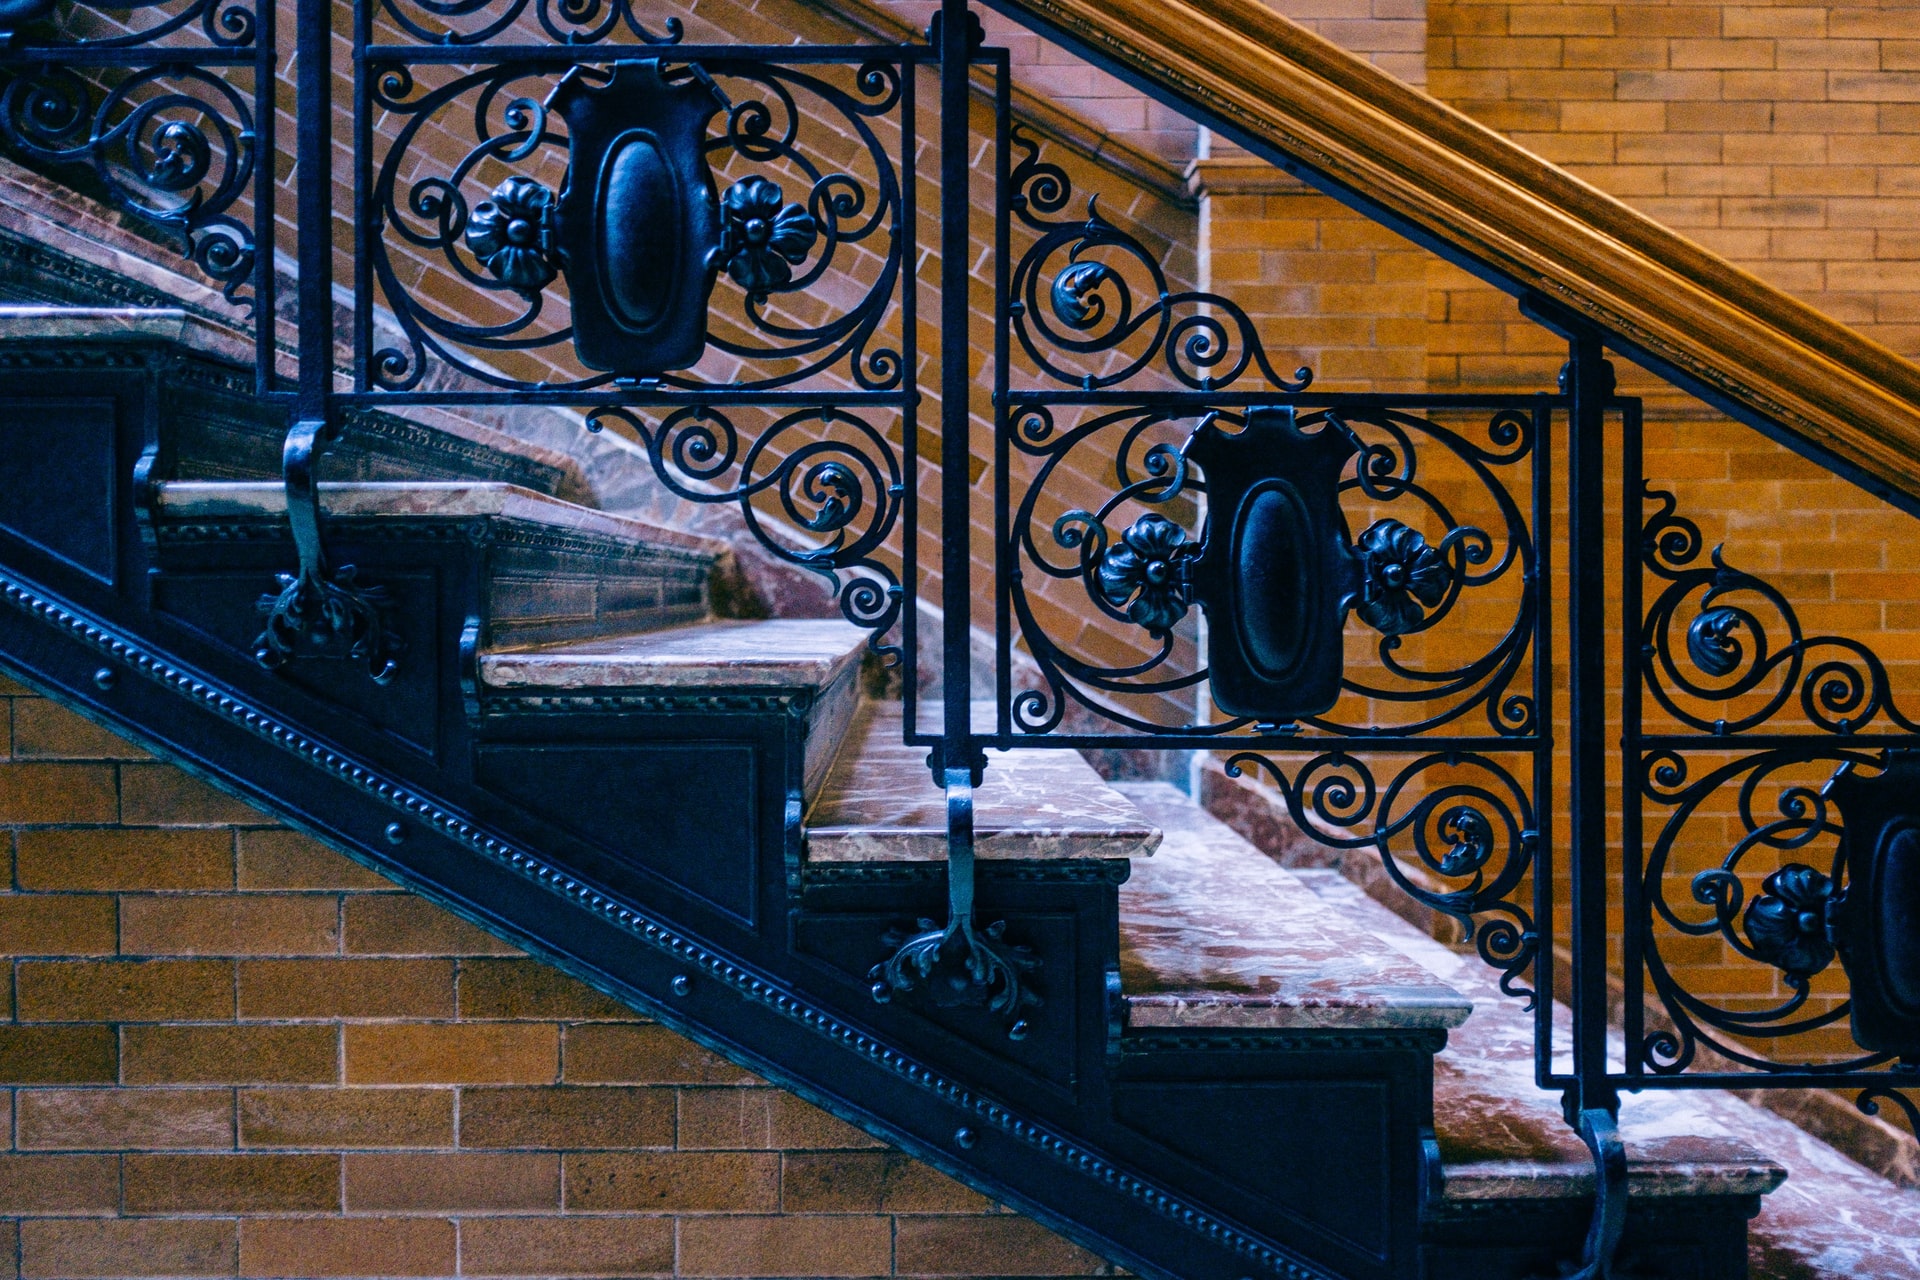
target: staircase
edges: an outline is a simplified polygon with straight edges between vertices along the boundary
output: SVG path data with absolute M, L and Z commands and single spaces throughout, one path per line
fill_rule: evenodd
M 390 593 L 400 665 L 384 686 L 338 641 L 266 673 L 254 658 L 261 590 L 292 556 L 283 485 L 247 475 L 246 449 L 206 442 L 246 411 L 243 394 L 167 404 L 180 368 L 218 365 L 179 314 L 18 307 L 0 312 L 11 402 L 0 506 L 8 541 L 0 651 L 19 676 L 718 1051 L 1133 1269 L 1172 1276 L 1529 1276 L 1579 1251 L 1593 1195 L 1586 1153 L 1531 1081 L 1526 1037 L 1388 946 L 1165 784 L 1109 786 L 1073 751 L 1022 751 L 995 758 L 974 798 L 981 910 L 1037 959 L 1037 1005 L 1019 1035 L 986 1009 L 875 1002 L 869 990 L 897 932 L 943 912 L 948 808 L 892 704 L 862 696 L 866 634 L 842 621 L 713 618 L 708 584 L 726 544 L 579 506 L 499 478 L 340 480 L 320 488 L 333 555 Z M 1745 1274 L 1745 1223 L 1782 1170 L 1734 1142 L 1631 1143 L 1629 1251 L 1672 1277 Z
M 179 305 L 90 306 L 39 298 L 0 308 L 0 663 L 29 683 L 733 1061 L 1138 1274 L 1176 1278 L 1528 1280 L 1560 1270 L 1692 1280 L 1746 1275 L 1749 1223 L 1785 1168 L 1666 1096 L 1658 1112 L 1628 1113 L 1617 1140 L 1590 1128 L 1618 1106 L 1604 1015 L 1605 867 L 1585 866 L 1572 939 L 1601 961 L 1576 972 L 1576 1010 L 1527 1010 L 1487 974 L 1435 976 L 1333 875 L 1288 871 L 1164 782 L 1107 782 L 1073 748 L 1008 750 L 1008 695 L 968 705 L 965 539 L 947 541 L 944 720 L 887 685 L 874 633 L 843 618 L 737 617 L 738 546 L 705 527 L 594 508 L 580 462 L 450 413 L 495 402 L 431 386 L 347 415 L 309 468 L 287 423 L 328 424 L 332 376 L 324 235 L 303 236 L 299 387 L 273 377 L 283 353 Z M 1598 423 L 1616 401 L 1602 339 L 1902 502 L 1920 491 L 1920 374 L 1636 223 L 1243 3 L 1008 0 L 1003 7 L 1266 147 L 1400 229 L 1516 283 L 1531 316 L 1570 341 L 1565 386 L 1537 402 L 1576 433 L 1576 621 L 1600 627 Z M 948 510 L 967 511 L 966 362 L 946 370 L 961 424 L 940 441 Z M 1604 672 L 1587 665 L 1573 683 L 1575 754 L 1595 761 Z M 971 46 L 951 28 L 928 38 L 963 130 Z M 1604 773 L 1577 785 L 1575 844 L 1604 849 Z M 1279 750 L 1313 714 L 1247 718 L 1248 743 Z M 965 902 L 987 943 L 963 954 L 936 936 Z M 323 616 L 295 600 L 296 565 L 341 589 Z M 1234 395 L 1248 423 L 1305 386 Z M 1537 1043 L 1556 1029 L 1584 1058 L 1569 1068 Z M 1096 319 L 1084 297 L 1054 285 L 1055 311 Z M 548 406 L 590 404 L 544 382 L 522 389 Z M 658 379 L 622 377 L 611 397 L 660 393 Z M 1263 107 L 1244 100 L 1268 79 L 1288 89 Z M 965 328 L 965 254 L 950 298 Z M 989 752 L 969 788 L 966 750 Z M 788 553 L 805 570 L 849 565 Z

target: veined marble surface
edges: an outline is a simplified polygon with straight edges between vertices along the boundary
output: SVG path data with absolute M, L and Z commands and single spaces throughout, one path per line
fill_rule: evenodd
M 229 360 L 250 363 L 254 357 L 252 340 L 242 333 L 179 308 L 89 308 L 43 305 L 0 305 L 0 341 L 51 340 L 75 343 L 138 342 L 175 342 L 197 352 Z
M 1591 1195 L 1594 1174 L 1586 1146 L 1562 1118 L 1559 1095 L 1538 1088 L 1534 1081 L 1533 1018 L 1520 1000 L 1500 993 L 1494 971 L 1475 956 L 1459 954 L 1425 936 L 1331 869 L 1298 872 L 1302 880 L 1387 944 L 1406 953 L 1471 997 L 1474 1012 L 1435 1061 L 1435 1127 L 1445 1168 L 1444 1198 L 1465 1200 L 1522 1197 L 1552 1198 Z M 1626 1099 L 1620 1119 L 1628 1156 L 1630 1196 L 1767 1192 L 1787 1175 L 1737 1120 L 1717 1115 L 1692 1091 L 1652 1091 Z M 1570 1044 L 1570 1013 L 1556 1004 L 1556 1044 Z M 1764 1114 L 1738 1103 L 1741 1112 Z
M 1120 891 L 1121 976 L 1131 1027 L 1233 1029 L 1454 1027 L 1472 1012 L 1470 1000 L 1324 903 L 1312 890 L 1168 783 L 1135 783 L 1116 787 L 1165 833 L 1156 857 L 1136 867 Z
M 640 687 L 703 688 L 824 688 L 843 678 L 862 658 L 868 633 L 839 620 L 770 619 L 710 621 L 632 634 L 489 652 L 480 657 L 480 677 L 487 687 L 569 689 Z
M 1891 1184 L 1786 1119 L 1729 1093 L 1714 1091 L 1649 1091 L 1623 1098 L 1621 1119 L 1629 1160 L 1630 1195 L 1654 1195 L 1714 1184 L 1734 1190 L 1775 1185 L 1749 1229 L 1750 1280 L 1920 1280 L 1920 1191 Z M 1449 1198 L 1499 1194 L 1523 1178 L 1534 1194 L 1585 1194 L 1592 1182 L 1585 1148 L 1560 1119 L 1558 1097 L 1532 1085 L 1531 1018 L 1513 998 L 1501 996 L 1487 966 L 1435 943 L 1332 871 L 1311 871 L 1300 877 L 1391 946 L 1408 954 L 1474 999 L 1476 1011 L 1435 1060 L 1435 1106 Z M 1553 1010 L 1563 1044 L 1571 1023 L 1564 1006 Z
M 450 519 L 493 517 L 618 538 L 717 558 L 731 550 L 723 541 L 585 507 L 511 484 L 495 482 L 442 481 L 371 481 L 320 484 L 322 514 L 334 517 L 416 517 Z M 174 480 L 159 485 L 158 503 L 164 519 L 283 517 L 286 511 L 285 486 L 278 481 L 220 481 Z
M 975 847 L 979 857 L 992 859 L 1145 858 L 1159 845 L 1160 832 L 1123 796 L 1103 782 L 1076 752 L 1064 749 L 990 752 L 982 786 L 975 793 Z M 946 858 L 946 800 L 926 765 L 927 747 L 905 747 L 899 708 L 891 705 L 866 709 L 851 728 L 833 770 L 807 816 L 807 858 L 813 862 L 936 861 Z

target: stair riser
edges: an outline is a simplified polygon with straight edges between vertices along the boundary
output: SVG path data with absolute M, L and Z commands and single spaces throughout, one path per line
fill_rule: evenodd
M 1579 1254 L 1590 1219 L 1592 1200 L 1588 1198 L 1445 1203 L 1431 1209 L 1423 1226 L 1423 1277 L 1427 1280 L 1534 1280 L 1555 1274 L 1558 1264 Z M 1630 1201 L 1625 1234 L 1615 1262 L 1616 1274 L 1639 1280 L 1744 1280 L 1748 1273 L 1747 1223 L 1760 1209 L 1759 1195 L 1674 1197 Z
M 579 638 L 614 631 L 656 628 L 700 620 L 708 611 L 709 564 L 700 557 L 552 530 L 508 520 L 478 518 L 469 520 L 328 520 L 328 550 L 335 563 L 355 565 L 364 581 L 386 588 L 399 618 L 417 607 L 406 581 L 427 561 L 445 561 L 425 548 L 469 544 L 471 565 L 461 567 L 481 584 L 466 615 L 481 619 L 486 644 L 532 644 Z M 274 589 L 274 576 L 295 566 L 298 558 L 283 520 L 247 519 L 155 522 L 159 562 L 164 573 L 188 576 L 210 572 L 215 565 L 258 566 L 258 589 L 238 603 L 245 614 L 260 593 Z

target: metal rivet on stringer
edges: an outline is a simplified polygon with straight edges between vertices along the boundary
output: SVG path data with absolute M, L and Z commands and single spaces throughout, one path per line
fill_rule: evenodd
M 406 840 L 406 831 L 403 825 L 397 821 L 388 824 L 384 830 L 384 835 L 387 842 L 392 845 L 400 845 Z
M 684 997 L 690 993 L 691 983 L 687 975 L 681 974 L 673 977 L 670 983 L 670 990 L 675 996 Z

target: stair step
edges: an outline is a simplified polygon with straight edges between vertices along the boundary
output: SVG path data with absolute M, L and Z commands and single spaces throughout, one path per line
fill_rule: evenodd
M 869 640 L 867 632 L 839 620 L 770 619 L 762 620 L 715 620 L 664 629 L 522 648 L 494 648 L 480 655 L 480 681 L 486 689 L 575 693 L 593 690 L 665 690 L 737 693 L 805 691 L 810 699 L 804 771 L 804 795 L 816 795 L 859 703 L 858 671 Z
M 1296 876 L 1357 926 L 1426 967 L 1472 998 L 1474 1011 L 1434 1061 L 1434 1109 L 1441 1173 L 1426 1211 L 1431 1230 L 1476 1235 L 1488 1220 L 1483 1213 L 1497 1208 L 1503 1222 L 1528 1205 L 1550 1214 L 1553 1203 L 1592 1197 L 1595 1180 L 1590 1154 L 1562 1117 L 1559 1094 L 1537 1087 L 1533 1052 L 1534 1016 L 1521 1001 L 1500 992 L 1495 972 L 1474 956 L 1454 952 L 1407 923 L 1333 869 L 1298 870 Z M 1677 1091 L 1649 1091 L 1622 1099 L 1621 1130 L 1627 1158 L 1629 1199 L 1673 1204 L 1708 1198 L 1765 1196 L 1787 1179 L 1789 1169 L 1760 1149 L 1786 1151 L 1819 1145 L 1788 1123 L 1730 1095 Z M 1555 1043 L 1570 1044 L 1571 1021 L 1565 1006 L 1554 1006 Z M 1755 1242 L 1766 1239 L 1767 1210 L 1753 1228 Z M 1610 1050 L 1616 1061 L 1623 1050 L 1616 1039 Z
M 181 306 L 107 307 L 9 303 L 0 306 L 0 345 L 45 352 L 57 361 L 88 345 L 163 351 L 161 428 L 171 461 L 169 478 L 272 480 L 279 476 L 287 421 L 284 408 L 262 402 L 253 395 L 255 351 L 251 335 Z M 339 435 L 318 461 L 319 474 L 333 480 L 440 479 L 513 483 L 547 492 L 586 493 L 588 484 L 579 459 L 504 432 L 470 415 L 428 406 L 409 406 L 406 417 L 369 408 L 347 408 L 338 423 Z M 185 280 L 162 270 L 159 276 L 179 287 L 192 287 Z
M 935 785 L 927 763 L 928 747 L 904 745 L 902 715 L 898 705 L 870 704 L 850 728 L 831 776 L 806 816 L 806 857 L 814 863 L 937 861 L 947 856 L 947 809 L 944 791 Z M 990 751 L 983 783 L 974 793 L 975 848 L 980 858 L 1010 860 L 1146 858 L 1159 846 L 1160 832 L 1125 798 L 1101 779 L 1077 752 L 1067 750 Z
M 451 519 L 493 517 L 610 536 L 658 547 L 670 547 L 712 557 L 727 553 L 728 545 L 720 540 L 590 508 L 501 481 L 407 481 L 323 482 L 319 487 L 323 515 L 336 518 L 430 518 Z M 280 481 L 222 481 L 172 480 L 159 486 L 161 512 L 169 518 L 285 517 L 286 491 Z
M 1323 902 L 1312 890 L 1168 783 L 1116 784 L 1116 788 L 1166 834 L 1155 858 L 1137 867 L 1120 891 L 1121 973 L 1130 1027 L 1230 1030 L 1326 1028 L 1449 1028 L 1462 1024 L 1474 1007 L 1466 997 Z
M 322 482 L 320 492 L 322 514 L 334 521 L 410 520 L 485 524 L 497 544 L 489 567 L 489 641 L 497 646 L 562 641 L 698 621 L 709 613 L 709 581 L 714 563 L 731 554 L 724 542 L 571 503 L 509 483 L 460 481 Z M 188 526 L 285 520 L 287 494 L 278 481 L 170 481 L 158 485 L 156 503 L 163 536 L 180 536 Z

